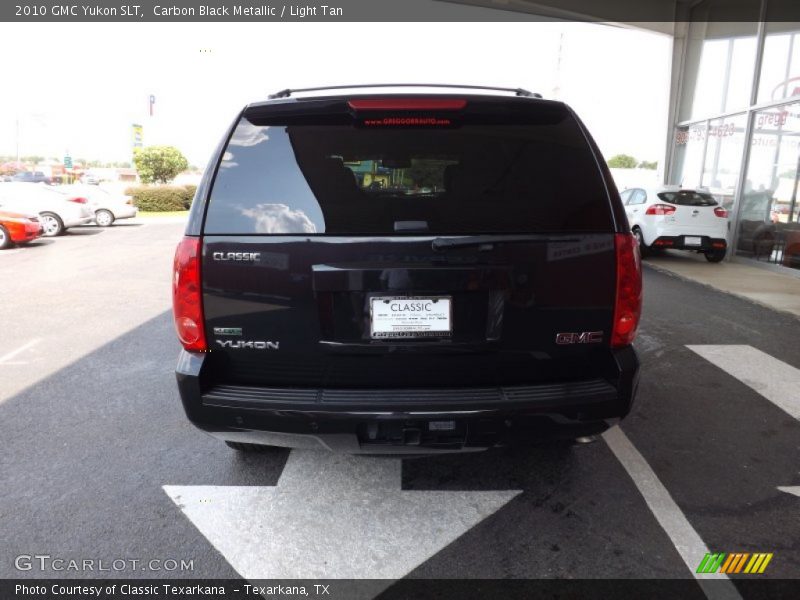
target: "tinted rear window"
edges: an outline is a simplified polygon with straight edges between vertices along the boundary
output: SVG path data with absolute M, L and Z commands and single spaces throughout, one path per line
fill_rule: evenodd
M 696 206 L 712 206 L 718 204 L 710 194 L 694 191 L 688 191 L 682 190 L 673 192 L 662 192 L 657 195 L 661 200 L 675 205 Z
M 205 234 L 375 234 L 394 235 L 398 232 L 470 233 L 611 231 L 613 226 L 606 189 L 588 143 L 574 120 L 567 112 L 556 122 L 517 125 L 465 123 L 445 128 L 368 128 L 351 125 L 262 125 L 242 117 L 224 152 L 211 192 L 205 226 Z

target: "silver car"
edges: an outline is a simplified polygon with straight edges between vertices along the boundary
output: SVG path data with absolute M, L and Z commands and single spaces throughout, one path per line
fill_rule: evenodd
M 99 186 L 74 184 L 73 185 L 59 186 L 57 190 L 65 194 L 87 198 L 89 205 L 93 212 L 96 224 L 101 227 L 108 227 L 117 220 L 137 217 L 138 210 L 132 203 L 131 197 L 121 194 L 116 194 Z
M 67 228 L 90 223 L 95 217 L 87 198 L 75 195 L 61 193 L 50 187 L 43 184 L 11 182 L 9 183 L 0 183 L 0 207 L 27 213 L 37 213 L 42 224 L 44 235 L 50 237 L 61 235 Z

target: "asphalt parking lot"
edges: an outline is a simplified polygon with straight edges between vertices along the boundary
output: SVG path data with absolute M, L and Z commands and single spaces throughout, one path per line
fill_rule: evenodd
M 646 267 L 644 319 L 637 345 L 642 361 L 642 377 L 634 412 L 621 426 L 594 443 L 493 451 L 479 454 L 402 460 L 347 457 L 299 450 L 243 457 L 193 428 L 184 417 L 172 374 L 179 347 L 172 330 L 169 289 L 172 254 L 184 226 L 178 221 L 155 219 L 103 229 L 88 227 L 0 254 L 0 439 L 4 441 L 0 459 L 0 577 L 109 577 L 108 573 L 32 569 L 20 572 L 14 562 L 19 555 L 43 553 L 67 559 L 191 559 L 192 569 L 180 571 L 127 566 L 114 572 L 113 577 L 268 578 L 321 577 L 416 578 L 691 578 L 706 552 L 774 553 L 763 575 L 732 574 L 727 592 L 735 599 L 746 577 L 791 578 L 800 576 L 800 358 L 800 320 Z

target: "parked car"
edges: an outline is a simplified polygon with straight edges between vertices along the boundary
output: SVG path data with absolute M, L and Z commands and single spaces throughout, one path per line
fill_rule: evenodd
M 67 196 L 48 186 L 40 184 L 13 182 L 9 183 L 0 183 L 0 203 L 6 208 L 27 213 L 37 213 L 44 229 L 43 235 L 50 237 L 60 235 L 69 228 L 90 223 L 94 218 L 94 214 L 90 208 L 86 198 L 78 196 Z
M 0 201 L 0 249 L 5 249 L 10 247 L 14 244 L 22 244 L 27 243 L 36 239 L 42 234 L 43 230 L 42 226 L 37 217 L 19 212 L 4 210 L 3 203 L 4 202 Z
M 94 173 L 88 172 L 81 177 L 81 182 L 86 185 L 99 185 L 103 179 L 98 175 Z
M 58 187 L 58 190 L 68 194 L 87 198 L 90 206 L 95 216 L 95 222 L 98 226 L 105 227 L 111 226 L 117 220 L 137 217 L 138 210 L 133 204 L 132 197 L 120 194 L 116 195 L 100 187 L 78 184 Z
M 638 249 L 618 194 L 595 143 L 569 106 L 522 91 L 475 95 L 451 86 L 448 94 L 343 94 L 338 90 L 323 98 L 283 93 L 275 99 L 248 105 L 232 126 L 225 145 L 214 156 L 200 186 L 174 260 L 173 297 L 175 326 L 183 348 L 177 367 L 177 382 L 185 411 L 192 423 L 243 452 L 269 446 L 302 446 L 356 453 L 434 453 L 478 450 L 505 443 L 591 435 L 602 431 L 629 413 L 637 385 L 638 361 L 632 345 L 640 317 L 641 277 Z M 378 165 L 394 185 L 374 188 L 358 181 L 353 170 Z
M 621 194 L 632 232 L 637 238 L 642 254 L 654 250 L 670 248 L 674 249 L 691 250 L 702 253 L 709 262 L 720 262 L 725 257 L 727 249 L 728 211 L 717 202 L 711 194 L 703 190 L 681 188 L 677 186 L 664 186 L 656 189 L 630 188 Z
M 32 172 L 24 171 L 16 174 L 10 179 L 14 182 L 35 183 L 41 183 L 50 184 L 52 180 L 40 171 L 34 171 Z
M 790 204 L 780 204 L 774 203 L 772 207 L 770 215 L 770 221 L 773 223 L 780 223 L 791 222 L 790 209 Z

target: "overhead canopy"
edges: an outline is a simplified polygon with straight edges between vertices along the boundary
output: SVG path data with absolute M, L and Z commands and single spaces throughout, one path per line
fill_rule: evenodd
M 626 0 L 455 0 L 446 0 L 453 2 L 496 9 L 537 15 L 547 18 L 581 21 L 607 22 L 625 24 L 661 33 L 672 35 L 679 3 L 685 6 L 689 0 L 638 0 L 634 2 Z
M 676 35 L 676 22 L 695 20 L 711 22 L 727 22 L 727 26 L 722 28 L 721 37 L 730 37 L 732 22 L 742 22 L 745 26 L 761 20 L 761 0 L 639 0 L 632 2 L 628 0 L 443 0 L 457 3 L 540 16 L 546 19 L 611 23 L 671 35 Z M 766 20 L 770 22 L 770 31 L 789 31 L 798 29 L 796 16 L 800 16 L 800 3 L 795 0 L 768 0 Z M 706 37 L 714 37 L 714 31 L 707 31 Z M 752 27 L 743 27 L 749 32 Z

